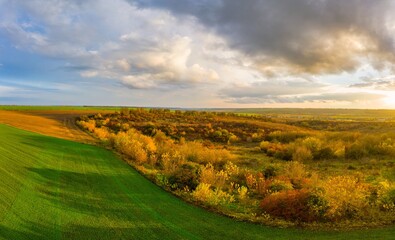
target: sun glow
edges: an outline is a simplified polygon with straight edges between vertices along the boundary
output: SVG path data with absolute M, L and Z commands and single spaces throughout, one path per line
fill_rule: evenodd
M 391 108 L 395 108 L 395 91 L 393 94 L 389 95 L 385 98 L 383 100 L 386 106 L 390 107 Z

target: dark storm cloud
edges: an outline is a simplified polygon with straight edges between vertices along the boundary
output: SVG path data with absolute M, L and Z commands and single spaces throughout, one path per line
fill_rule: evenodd
M 166 9 L 179 16 L 193 16 L 204 25 L 226 38 L 230 46 L 241 51 L 253 60 L 255 67 L 268 74 L 281 70 L 293 73 L 307 72 L 312 73 L 335 73 L 345 71 L 354 71 L 360 64 L 360 57 L 366 57 L 378 69 L 383 68 L 386 63 L 395 63 L 394 54 L 394 6 L 395 1 L 389 0 L 263 0 L 205 0 L 201 1 L 191 0 L 137 0 L 131 2 L 141 8 L 155 8 Z

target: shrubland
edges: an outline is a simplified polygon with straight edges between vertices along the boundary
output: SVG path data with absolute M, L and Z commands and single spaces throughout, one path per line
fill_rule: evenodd
M 109 147 L 122 154 L 125 160 L 157 184 L 191 202 L 240 219 L 261 222 L 272 225 L 294 225 L 310 227 L 330 227 L 343 228 L 392 224 L 395 220 L 395 187 L 394 180 L 395 134 L 385 133 L 376 134 L 356 131 L 320 131 L 277 123 L 269 122 L 264 117 L 239 115 L 235 114 L 191 111 L 173 111 L 161 109 L 124 109 L 112 114 L 83 116 L 77 121 L 78 125 L 94 135 Z M 389 167 L 385 169 L 365 163 L 382 161 Z M 259 163 L 253 167 L 247 163 L 254 159 Z M 335 170 L 327 171 L 331 164 L 335 166 Z

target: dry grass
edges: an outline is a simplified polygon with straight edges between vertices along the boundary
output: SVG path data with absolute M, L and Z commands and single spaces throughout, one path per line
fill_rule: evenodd
M 0 123 L 12 126 L 33 132 L 39 133 L 44 135 L 56 137 L 64 139 L 77 141 L 79 142 L 92 143 L 96 140 L 91 136 L 82 131 L 75 125 L 75 117 L 85 114 L 89 114 L 91 112 L 67 110 L 48 110 L 26 111 L 16 111 L 0 110 Z

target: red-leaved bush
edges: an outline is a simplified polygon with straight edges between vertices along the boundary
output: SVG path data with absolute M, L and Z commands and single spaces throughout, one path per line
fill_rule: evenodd
M 282 218 L 286 220 L 307 222 L 311 222 L 317 220 L 318 218 L 317 214 L 312 210 L 309 203 L 310 197 L 309 191 L 305 190 L 288 190 L 274 193 L 264 198 L 260 205 L 262 211 L 274 217 Z

